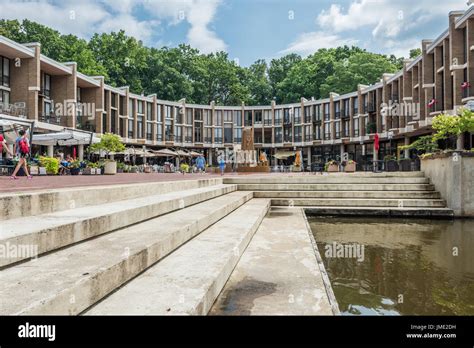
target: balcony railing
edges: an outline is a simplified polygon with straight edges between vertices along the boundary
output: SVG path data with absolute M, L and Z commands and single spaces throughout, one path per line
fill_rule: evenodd
M 174 141 L 180 143 L 184 142 L 183 141 L 183 137 L 181 136 L 174 136 Z
M 48 123 L 50 124 L 61 125 L 61 121 L 62 117 L 60 115 L 50 114 L 42 114 L 39 116 L 39 120 L 42 122 Z
M 374 112 L 376 111 L 375 106 L 373 103 L 369 103 L 368 106 L 368 112 Z
M 188 143 L 192 143 L 193 141 L 192 136 L 185 136 L 185 142 Z
M 340 111 L 336 111 L 335 114 L 335 119 L 340 119 L 341 115 L 341 112 Z
M 146 139 L 151 141 L 152 139 L 152 133 L 146 133 Z
M 223 139 L 222 137 L 215 137 L 214 140 L 215 143 L 222 143 Z
M 172 134 L 166 134 L 165 137 L 165 141 L 169 142 L 174 141 L 174 135 Z
M 354 137 L 358 137 L 359 135 L 359 131 L 360 130 L 356 129 L 352 132 L 354 133 Z
M 354 111 L 353 109 L 354 115 L 357 115 L 359 112 L 358 107 L 354 107 Z
M 330 140 L 331 138 L 331 134 L 329 133 L 325 133 L 324 136 L 324 140 Z
M 275 119 L 274 125 L 281 125 L 282 121 L 281 123 L 281 119 Z
M 161 141 L 159 142 L 163 141 L 163 137 L 162 134 L 157 134 L 156 137 L 156 141 Z
M 312 141 L 312 137 L 313 138 L 311 134 L 305 134 L 305 138 L 304 136 L 305 142 L 307 142 Z
M 26 117 L 26 103 L 22 102 L 12 104 L 6 103 L 0 103 L 0 113 L 1 113 L 12 116 L 22 117 Z
M 335 137 L 336 139 L 340 139 L 341 136 L 341 132 L 340 131 L 336 131 L 335 133 Z
M 212 143 L 212 137 L 204 137 L 204 142 L 207 143 Z
M 132 131 L 129 130 L 128 133 L 128 138 L 133 138 L 134 134 L 132 133 L 134 133 L 132 129 Z
M 275 136 L 275 143 L 282 143 L 282 136 Z
M 267 126 L 271 126 L 272 124 L 272 120 L 270 119 L 265 119 L 264 121 L 264 125 Z
M 241 143 L 242 142 L 242 138 L 240 137 L 234 137 L 234 143 Z
M 297 124 L 300 124 L 301 122 L 301 117 L 295 117 L 294 121 L 296 125 Z

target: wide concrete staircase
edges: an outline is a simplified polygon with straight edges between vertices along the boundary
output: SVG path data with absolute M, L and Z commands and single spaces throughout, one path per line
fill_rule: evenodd
M 154 183 L 63 189 L 12 194 L 0 194 L 0 315 L 47 314 L 207 314 L 226 283 L 271 206 L 307 207 L 321 211 L 339 209 L 346 211 L 361 209 L 390 212 L 410 212 L 415 215 L 421 210 L 432 216 L 450 216 L 450 211 L 433 187 L 420 173 L 401 177 L 379 176 L 309 176 L 263 177 L 253 176 Z
M 443 218 L 453 216 L 452 210 L 447 208 L 445 202 L 422 172 L 399 172 L 395 173 L 365 173 L 321 175 L 266 176 L 255 176 L 228 178 L 223 181 L 228 184 L 237 184 L 239 190 L 250 191 L 254 192 L 254 197 L 271 199 L 272 206 L 301 207 L 305 209 L 308 214 L 331 215 L 373 215 L 398 216 L 439 217 Z

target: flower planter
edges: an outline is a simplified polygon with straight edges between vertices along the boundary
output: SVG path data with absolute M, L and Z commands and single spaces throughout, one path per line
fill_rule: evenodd
M 145 167 L 144 169 L 144 173 L 151 173 L 152 172 L 152 168 L 150 167 Z
M 109 175 L 115 175 L 117 172 L 117 162 L 115 161 L 108 161 L 106 162 L 105 163 L 104 170 L 104 174 Z
M 356 170 L 356 164 L 357 163 L 354 162 L 346 164 L 345 168 L 344 169 L 345 172 L 355 172 Z
M 332 164 L 328 165 L 327 173 L 328 172 L 339 172 L 339 165 L 337 164 Z
M 39 167 L 35 165 L 31 165 L 29 168 L 29 171 L 30 175 L 38 175 L 39 173 Z
M 80 168 L 71 168 L 70 170 L 70 174 L 73 175 L 79 175 L 80 173 Z
M 411 171 L 411 160 L 405 159 L 404 160 L 400 160 L 399 163 L 400 167 L 400 171 Z
M 46 167 L 39 167 L 39 175 L 47 175 Z
M 98 175 L 101 175 L 102 173 L 101 168 L 96 168 L 96 173 L 94 174 Z

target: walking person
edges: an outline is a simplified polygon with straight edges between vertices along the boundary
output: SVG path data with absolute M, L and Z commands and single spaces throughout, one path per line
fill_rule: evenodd
M 205 160 L 203 156 L 201 154 L 196 160 L 196 165 L 198 170 L 201 174 L 205 173 Z
M 221 171 L 221 176 L 223 176 L 225 171 L 225 164 L 226 164 L 224 159 L 223 156 L 221 156 L 218 163 L 219 163 L 220 173 Z
M 14 151 L 16 155 L 19 160 L 17 165 L 11 177 L 10 178 L 15 180 L 17 179 L 16 175 L 20 168 L 23 167 L 24 171 L 27 176 L 27 179 L 32 179 L 32 176 L 29 174 L 27 166 L 27 159 L 29 156 L 30 150 L 30 146 L 27 134 L 24 130 L 19 130 L 19 137 L 15 140 Z
M 0 134 L 0 161 L 4 160 L 3 159 L 3 153 L 4 151 L 8 153 L 12 158 L 13 156 L 13 154 L 8 146 L 8 144 L 3 134 Z

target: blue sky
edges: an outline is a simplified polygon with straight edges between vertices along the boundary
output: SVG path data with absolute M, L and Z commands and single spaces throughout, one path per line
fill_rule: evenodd
M 431 0 L 344 0 L 336 1 L 320 0 L 89 0 L 73 1 L 33 0 L 0 0 L 0 18 L 27 18 L 52 27 L 64 33 L 72 33 L 88 39 L 94 32 L 108 32 L 123 29 L 129 34 L 140 39 L 148 46 L 175 46 L 181 43 L 187 43 L 205 53 L 221 50 L 227 51 L 231 59 L 237 59 L 240 64 L 246 66 L 261 58 L 268 60 L 293 52 L 305 56 L 323 47 L 334 47 L 345 44 L 358 46 L 373 52 L 406 56 L 409 50 L 420 46 L 421 39 L 435 39 L 448 26 L 448 12 L 452 10 L 464 10 L 468 8 L 465 0 L 446 0 L 441 3 Z

